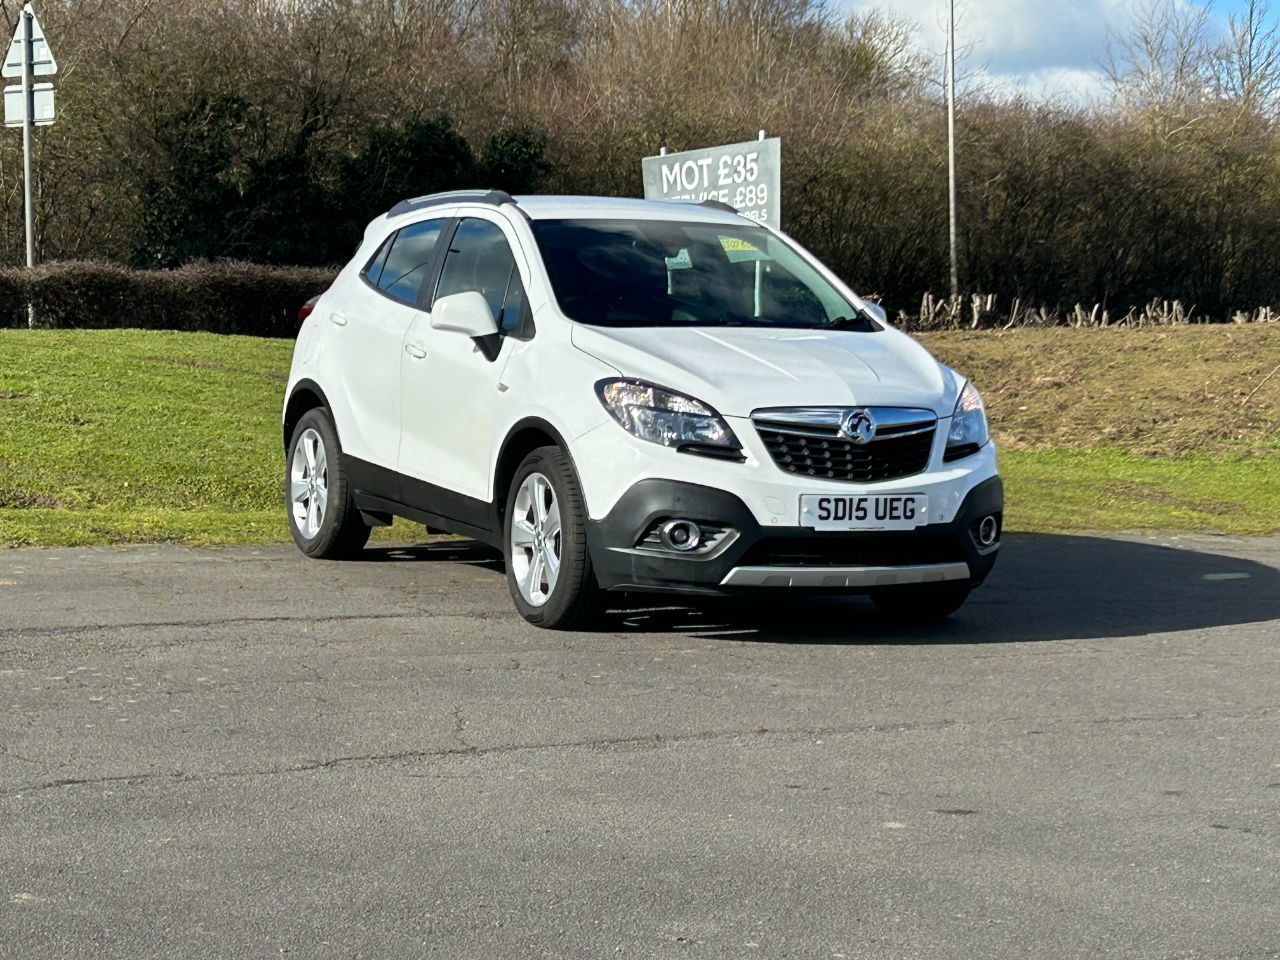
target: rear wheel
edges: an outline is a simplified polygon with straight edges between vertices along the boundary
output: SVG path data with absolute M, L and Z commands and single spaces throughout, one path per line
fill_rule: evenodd
M 290 531 L 299 548 L 311 558 L 338 559 L 354 556 L 363 548 L 371 533 L 355 506 L 347 480 L 343 456 L 336 432 L 326 411 L 321 407 L 303 414 L 294 430 L 286 464 L 285 488 Z
M 928 622 L 945 618 L 960 608 L 965 602 L 971 590 L 969 583 L 940 583 L 888 588 L 872 594 L 871 599 L 882 612 L 907 622 Z
M 515 606 L 524 618 L 535 625 L 553 629 L 573 629 L 589 625 L 600 612 L 602 593 L 595 580 L 586 541 L 586 509 L 578 482 L 567 455 L 557 447 L 541 447 L 528 455 L 517 470 L 511 484 L 504 515 L 507 579 Z

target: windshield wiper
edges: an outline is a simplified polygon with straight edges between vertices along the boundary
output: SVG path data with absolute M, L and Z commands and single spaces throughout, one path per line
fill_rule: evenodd
M 842 316 L 834 318 L 826 322 L 822 327 L 838 330 L 849 330 L 861 332 L 873 332 L 881 328 L 876 320 L 868 313 L 860 309 L 852 316 Z

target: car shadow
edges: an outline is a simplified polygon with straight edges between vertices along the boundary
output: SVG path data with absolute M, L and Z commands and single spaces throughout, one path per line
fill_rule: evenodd
M 358 555 L 358 562 L 390 562 L 423 561 L 459 563 L 482 568 L 501 574 L 505 573 L 504 559 L 499 551 L 475 540 L 447 535 L 439 535 L 430 541 L 410 545 L 371 543 Z
M 1280 620 L 1280 568 L 1237 557 L 1148 541 L 1072 535 L 1008 535 L 993 575 L 962 609 L 945 621 L 923 625 L 904 624 L 880 613 L 864 597 L 790 597 L 782 601 L 769 593 L 732 600 L 695 601 L 637 594 L 618 597 L 598 629 L 609 632 L 674 632 L 701 637 L 777 643 L 843 644 L 900 643 L 943 644 L 1025 642 L 1138 636 Z M 369 560 L 419 560 L 467 563 L 502 574 L 503 562 L 495 550 L 458 538 L 409 547 L 374 548 L 366 551 Z M 1276 557 L 1280 561 L 1280 540 L 1276 540 Z

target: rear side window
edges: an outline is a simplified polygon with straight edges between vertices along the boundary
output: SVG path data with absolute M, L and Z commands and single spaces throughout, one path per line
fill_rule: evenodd
M 503 307 L 514 272 L 515 284 L 519 287 L 519 278 L 511 248 L 500 228 L 491 222 L 477 219 L 465 219 L 459 225 L 454 234 L 442 271 L 436 295 L 442 297 L 466 291 L 477 291 L 483 295 L 491 308 L 495 320 L 500 326 L 504 324 Z
M 363 272 L 364 277 L 372 284 L 376 286 L 382 272 L 388 252 L 395 238 L 395 234 L 391 234 L 382 244 L 366 266 Z
M 436 245 L 446 221 L 440 218 L 410 225 L 403 228 L 385 242 L 382 249 L 374 257 L 366 271 L 367 279 L 390 297 L 408 304 L 416 304 L 421 287 L 435 254 Z

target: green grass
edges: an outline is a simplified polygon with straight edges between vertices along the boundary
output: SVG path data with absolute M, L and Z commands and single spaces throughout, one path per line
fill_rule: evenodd
M 0 330 L 0 544 L 11 546 L 173 541 L 200 544 L 261 542 L 288 539 L 281 498 L 282 447 L 279 421 L 292 341 L 158 331 L 38 331 Z M 404 526 L 394 531 L 402 536 L 422 529 Z
M 1153 457 L 1107 448 L 1091 450 L 1011 450 L 1000 455 L 1008 505 L 1007 526 L 1014 530 L 1047 532 L 1144 530 L 1197 531 L 1238 534 L 1268 534 L 1280 531 L 1280 456 L 1254 457 L 1203 456 Z
M 290 341 L 151 331 L 40 331 L 0 330 L 0 545 L 62 545 L 136 542 L 243 543 L 287 540 L 280 495 L 281 448 L 279 414 L 292 345 Z M 933 335 L 927 344 L 941 356 L 992 372 L 991 415 L 1001 441 L 1012 530 L 1188 529 L 1260 534 L 1280 530 L 1280 461 L 1271 411 L 1280 408 L 1280 382 L 1275 381 L 1235 424 L 1229 415 L 1238 398 L 1205 413 L 1218 431 L 1211 438 L 1197 421 L 1197 447 L 1209 453 L 1158 451 L 1168 425 L 1159 390 L 1143 403 L 1143 384 L 1173 381 L 1166 364 L 1189 362 L 1168 352 L 1170 341 L 1195 356 L 1194 330 L 1160 333 L 1162 349 L 1137 350 L 1124 356 L 1124 388 L 1110 417 L 1091 406 L 1090 415 L 1117 428 L 1108 435 L 1086 429 L 1073 434 L 1036 425 L 1061 423 L 1064 389 L 1089 393 L 1090 378 L 1112 383 L 1119 343 L 1101 332 L 1029 331 L 1027 336 L 984 334 Z M 1234 329 L 1230 330 L 1240 368 L 1231 388 L 1239 395 L 1257 383 L 1257 371 L 1270 362 L 1280 331 Z M 1069 372 L 1035 373 L 1048 350 L 1061 348 L 1062 336 L 1075 337 Z M 1215 339 L 1213 379 L 1231 378 L 1230 353 Z M 381 536 L 415 538 L 422 528 L 399 523 Z M 1014 429 L 1003 433 L 1002 407 Z M 1125 409 L 1135 415 L 1116 422 Z
M 1267 377 L 1280 363 L 1280 323 L 1128 329 L 1038 329 L 930 334 L 919 337 L 938 357 L 973 378 L 983 392 L 1000 449 L 1009 498 L 1008 521 L 1012 529 L 1048 531 L 1166 529 L 1268 534 L 1280 530 L 1280 376 Z

